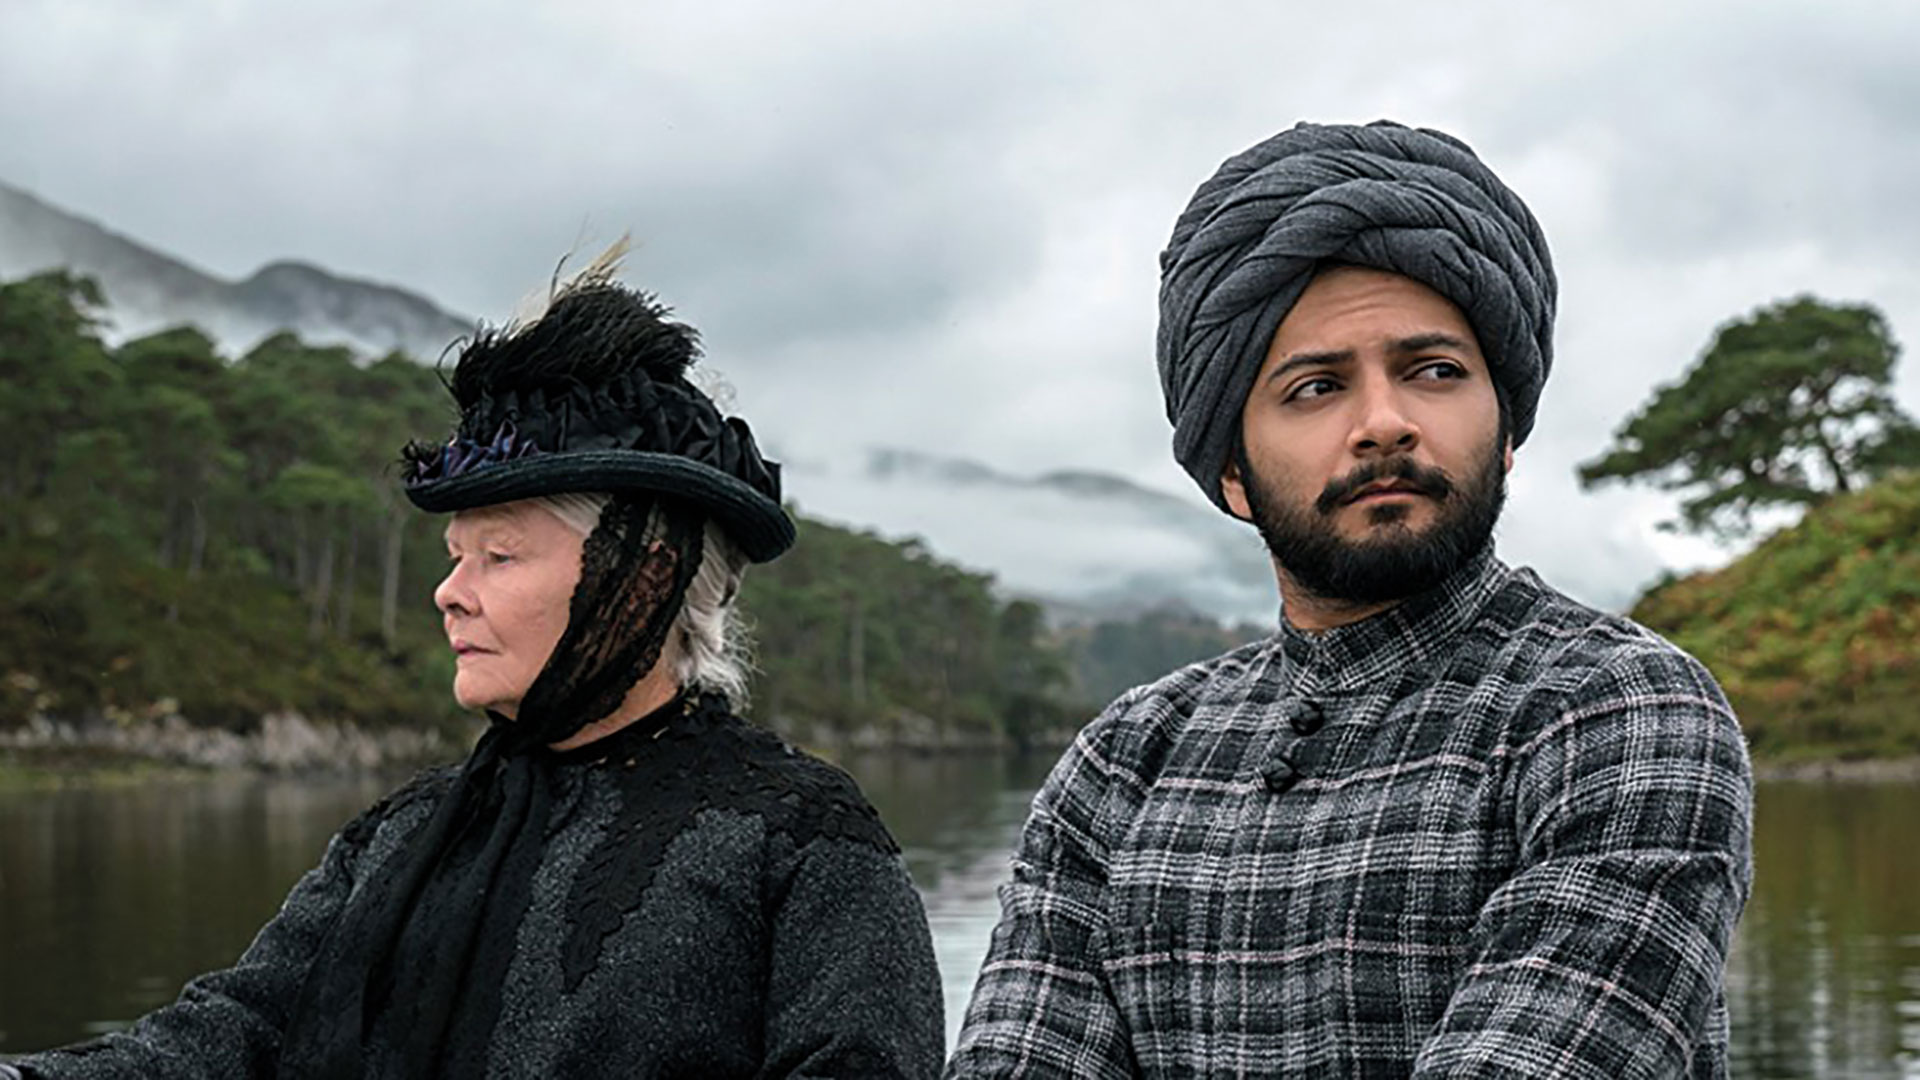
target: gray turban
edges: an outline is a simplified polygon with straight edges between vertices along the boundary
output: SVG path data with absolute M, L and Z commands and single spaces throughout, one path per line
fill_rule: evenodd
M 1173 424 L 1175 457 L 1215 503 L 1224 507 L 1220 477 L 1235 440 L 1245 401 L 1279 325 L 1323 263 L 1351 264 L 1398 273 L 1431 287 L 1460 308 L 1473 328 L 1507 407 L 1515 446 L 1529 434 L 1550 364 L 1556 286 L 1544 235 L 1526 206 L 1458 138 L 1382 121 L 1365 126 L 1300 124 L 1228 160 L 1196 192 L 1162 254 L 1157 358 L 1169 419 Z

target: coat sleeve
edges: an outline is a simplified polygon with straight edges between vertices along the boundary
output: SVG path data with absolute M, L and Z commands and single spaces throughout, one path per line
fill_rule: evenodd
M 1751 776 L 1745 745 L 1733 713 L 1710 676 L 1694 659 L 1665 646 L 1619 655 L 1586 680 L 1516 752 L 1508 773 L 1521 869 L 1491 895 L 1477 919 L 1471 964 L 1416 1061 L 1415 1077 L 1553 1077 L 1571 1080 L 1633 1080 L 1714 1074 L 1725 1037 L 1720 983 L 1729 941 L 1751 886 Z
M 798 852 L 771 917 L 769 976 L 764 1034 L 763 1078 L 925 1078 L 937 1076 L 944 1051 L 942 992 L 925 911 L 898 853 L 858 840 L 820 836 Z
M 1107 837 L 1099 822 L 1114 772 L 1101 738 L 1125 711 L 1124 698 L 1078 736 L 1037 795 L 1012 863 L 1012 877 L 1000 890 L 1001 910 L 948 1071 L 948 1077 L 1130 1077 L 1135 1072 L 1123 1022 L 1107 987 L 1100 960 L 1100 935 L 1106 920 Z
M 313 956 L 351 892 L 357 859 L 385 804 L 365 813 L 332 838 L 319 864 L 298 881 L 281 906 L 233 966 L 196 977 L 186 984 L 176 1001 L 141 1018 L 128 1029 L 79 1044 L 22 1057 L 13 1063 L 31 1080 L 134 1080 L 222 1080 L 233 1077 L 271 1077 L 275 1071 L 283 1033 Z

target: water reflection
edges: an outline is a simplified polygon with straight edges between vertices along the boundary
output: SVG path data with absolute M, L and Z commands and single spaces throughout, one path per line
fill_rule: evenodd
M 186 978 L 236 958 L 300 874 L 315 862 L 333 830 L 378 798 L 388 785 L 383 781 L 271 782 L 243 776 L 214 776 L 180 781 L 0 794 L 0 1052 L 61 1044 L 119 1026 L 174 997 Z
M 1920 785 L 1785 783 L 1762 784 L 1757 794 L 1755 836 L 1756 884 L 1729 966 L 1728 983 L 1734 1025 L 1735 1075 L 1759 1077 L 1920 1077 L 1920 867 L 1906 847 L 1920 821 Z
M 210 777 L 193 781 L 0 795 L 0 1053 L 60 1044 L 113 1028 L 172 997 L 186 977 L 233 960 L 340 824 L 376 799 L 389 784 L 380 780 L 316 782 Z M 1920 786 L 1777 783 L 1760 787 L 1756 813 L 1757 884 L 1727 972 L 1737 1078 L 1920 1078 L 1920 867 L 1906 846 L 1920 821 Z M 1007 873 L 1007 855 L 1050 760 L 875 757 L 847 761 L 900 841 L 927 903 L 948 1000 L 949 1038 L 956 1028 L 997 912 L 995 889 Z
M 1008 857 L 1035 792 L 1051 764 L 1051 759 L 915 758 L 872 756 L 846 762 L 901 843 L 915 881 L 925 900 L 945 992 L 948 1046 L 953 1044 L 972 985 L 983 959 L 998 912 L 997 887 L 1008 873 Z

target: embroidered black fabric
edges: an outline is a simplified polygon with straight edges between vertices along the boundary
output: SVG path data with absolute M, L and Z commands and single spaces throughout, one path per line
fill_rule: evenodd
M 568 930 L 561 957 L 565 991 L 573 992 L 597 964 L 604 941 L 641 902 L 674 840 L 710 809 L 760 816 L 769 834 L 781 834 L 799 851 L 820 838 L 844 839 L 897 855 L 898 846 L 852 781 L 830 765 L 802 757 L 776 737 L 734 718 L 720 695 L 693 695 L 661 726 L 650 731 L 629 728 L 557 758 L 590 761 L 590 767 L 614 770 L 621 801 L 613 820 L 576 877 L 566 907 Z
M 700 560 L 702 521 L 697 511 L 671 500 L 625 495 L 613 497 L 583 548 L 581 578 L 572 597 L 567 628 L 512 720 L 498 714 L 431 817 L 391 867 L 365 885 L 321 944 L 292 1014 L 281 1060 L 281 1075 L 306 1078 L 360 1077 L 367 1069 L 366 1050 L 373 1043 L 391 1048 L 393 1074 L 424 1077 L 480 1075 L 499 1006 L 499 994 L 544 848 L 555 791 L 548 745 L 611 713 L 657 660 Z M 650 735 L 683 709 L 678 698 L 622 730 Z

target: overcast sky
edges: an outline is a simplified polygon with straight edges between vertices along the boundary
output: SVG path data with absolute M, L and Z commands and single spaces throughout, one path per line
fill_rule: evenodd
M 1502 550 L 1593 601 L 1615 606 L 1664 565 L 1695 566 L 1715 552 L 1653 531 L 1672 503 L 1652 493 L 1581 494 L 1572 473 L 1657 383 L 1677 377 L 1721 321 L 1796 291 L 1879 304 L 1909 341 L 1920 333 L 1920 8 L 1905 2 L 1507 4 L 781 3 L 249 3 L 236 0 L 7 0 L 0 8 L 0 178 L 229 278 L 285 256 L 412 288 L 463 314 L 500 317 L 568 251 L 633 231 L 629 279 L 658 292 L 696 325 L 765 440 L 797 460 L 842 460 L 871 445 L 969 457 L 1020 475 L 1060 468 L 1102 469 L 1199 499 L 1171 457 L 1153 365 L 1157 253 L 1192 190 L 1222 159 L 1296 121 L 1398 119 L 1462 136 L 1530 203 L 1549 236 L 1562 284 L 1558 352 L 1534 438 L 1520 452 Z M 1920 364 L 1906 364 L 1898 397 L 1920 412 Z

